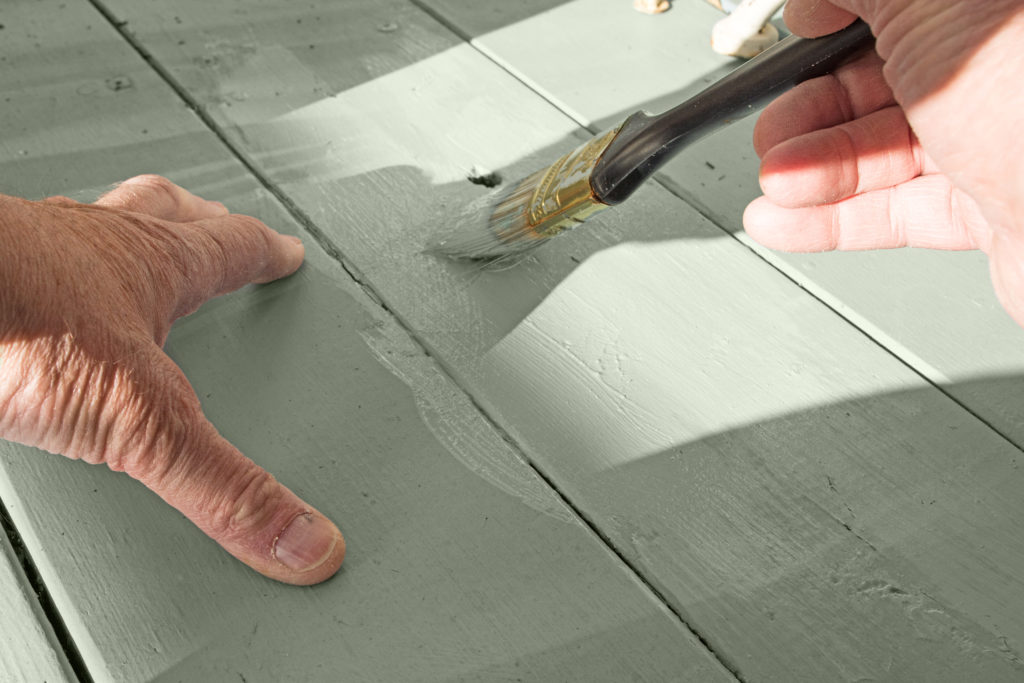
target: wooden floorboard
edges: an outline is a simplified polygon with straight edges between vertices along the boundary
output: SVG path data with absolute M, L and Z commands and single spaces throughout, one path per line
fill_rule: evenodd
M 552 10 L 572 0 L 510 0 L 506 2 L 481 2 L 467 3 L 460 0 L 412 0 L 413 4 L 423 9 L 464 38 L 471 39 L 524 21 Z
M 0 681 L 44 681 L 48 683 L 70 682 L 76 679 L 47 619 L 10 540 L 0 530 L 0 632 L 3 636 L 0 640 Z
M 235 561 L 152 494 L 122 474 L 0 442 L 0 494 L 94 681 L 455 681 L 735 680 L 719 661 L 532 468 L 401 325 L 327 253 L 192 112 L 137 50 L 90 3 L 44 0 L 1 7 L 3 116 L 11 132 L 0 141 L 4 191 L 34 197 L 60 192 L 82 199 L 133 172 L 157 172 L 307 240 L 307 262 L 295 276 L 218 299 L 174 327 L 167 347 L 195 386 L 207 415 L 228 439 L 340 524 L 350 551 L 340 575 L 320 587 L 296 588 L 267 581 Z M 459 44 L 443 27 L 405 3 L 365 3 L 346 12 L 266 5 L 267 12 L 236 12 L 243 4 L 197 3 L 179 12 L 147 2 L 136 6 L 178 50 L 195 42 L 204 51 L 197 67 L 226 108 L 274 95 L 269 91 L 219 90 L 221 68 L 233 72 L 254 58 L 246 88 L 260 86 L 259 75 L 278 70 L 266 83 L 285 88 L 276 116 L 319 98 L 347 81 L 380 78 Z M 348 76 L 336 75 L 323 92 L 305 91 L 297 66 L 307 59 L 325 71 L 333 59 L 311 57 L 307 34 L 345 40 L 363 58 Z M 394 41 L 394 20 L 404 31 L 399 50 L 373 54 L 375 41 Z M 250 36 L 238 43 L 219 34 L 234 25 Z M 302 36 L 302 46 L 274 42 L 274 36 Z M 347 219 L 339 196 L 334 220 Z M 4 603 L 19 597 L 11 586 Z
M 213 125 L 350 267 L 605 538 L 744 680 L 1017 680 L 1021 675 L 1021 566 L 1018 449 L 928 380 L 911 356 L 849 323 L 843 301 L 828 306 L 679 198 L 655 184 L 645 188 L 625 208 L 596 217 L 593 227 L 555 241 L 520 264 L 502 269 L 454 263 L 423 253 L 431 238 L 452 225 L 461 210 L 486 194 L 465 178 L 495 169 L 508 180 L 541 167 L 589 135 L 573 122 L 597 125 L 649 100 L 693 88 L 720 72 L 724 64 L 704 55 L 707 24 L 667 27 L 617 1 L 565 3 L 512 24 L 395 67 L 393 58 L 382 75 L 353 84 L 349 69 L 363 69 L 359 51 L 330 38 L 303 47 L 303 30 L 273 23 L 286 4 L 264 3 L 243 17 L 230 14 L 234 5 L 162 4 L 202 27 L 202 41 L 183 39 L 141 4 L 118 0 L 107 4 L 162 69 L 203 108 Z M 389 21 L 376 4 L 369 16 L 352 9 L 320 21 L 389 35 L 391 52 L 408 56 L 408 40 L 422 45 L 420 20 Z M 620 80 L 586 66 L 626 64 L 629 48 L 641 44 L 653 50 L 655 95 L 645 94 L 634 64 Z M 735 205 L 734 185 L 724 181 L 701 195 Z M 499 57 L 496 36 L 504 30 L 520 54 Z M 591 114 L 578 91 L 609 97 Z M 529 63 L 556 72 L 548 84 L 528 70 Z M 980 394 L 1013 377 L 981 378 Z M 908 335 L 906 347 L 920 356 L 928 350 Z M 562 62 L 543 55 L 550 45 L 564 51 Z M 443 23 L 466 27 L 456 15 Z
M 787 254 L 762 248 L 740 231 L 743 208 L 760 193 L 757 181 L 758 161 L 751 144 L 755 115 L 682 151 L 658 176 L 665 185 L 849 319 L 1018 445 L 1024 445 L 1024 421 L 1016 407 L 1024 402 L 1024 333 L 1002 309 L 991 288 L 986 259 L 981 253 L 942 252 L 919 249 L 829 254 Z M 594 132 L 616 125 L 635 110 L 661 112 L 681 102 L 740 63 L 708 49 L 711 25 L 722 16 L 705 2 L 674 2 L 671 12 L 653 17 L 637 14 L 622 0 L 578 0 L 568 3 L 546 2 L 548 10 L 473 33 L 474 45 Z M 472 8 L 446 0 L 422 0 L 451 25 L 477 27 L 488 3 L 474 3 Z

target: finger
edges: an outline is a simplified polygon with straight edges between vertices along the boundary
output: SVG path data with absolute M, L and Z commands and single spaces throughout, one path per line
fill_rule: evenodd
M 787 27 L 794 33 L 801 36 L 811 38 L 817 37 L 835 32 L 850 24 L 856 18 L 854 14 L 836 6 L 826 0 L 791 0 L 785 4 L 783 17 Z
M 233 291 L 249 283 L 264 283 L 290 275 L 299 268 L 304 258 L 304 248 L 299 238 L 275 232 L 256 218 L 237 214 L 199 221 L 179 226 L 179 231 L 188 248 L 182 251 L 180 257 L 186 261 L 179 265 L 183 276 L 176 317 L 190 313 L 206 300 Z
M 266 577 L 303 586 L 320 582 L 335 574 L 345 557 L 345 541 L 333 523 L 227 442 L 203 416 L 196 396 L 181 371 L 157 349 L 135 369 L 133 394 L 138 411 L 120 411 L 104 460 L 113 469 L 126 471 L 175 507 L 228 552 Z
M 924 173 L 938 171 L 924 152 L 900 108 L 893 106 L 843 124 L 793 138 L 773 147 L 764 155 L 759 176 L 762 191 L 775 204 L 790 208 L 834 203 L 853 195 L 895 186 Z
M 832 74 L 807 81 L 780 96 L 766 107 L 757 120 L 754 132 L 754 145 L 756 153 L 762 158 L 769 149 L 784 141 L 817 130 L 841 124 L 893 105 L 895 101 L 891 91 L 882 74 L 882 60 L 875 52 L 869 53 L 838 69 Z
M 1024 251 L 1024 237 L 1016 230 L 997 230 L 993 236 L 990 255 L 991 278 L 999 301 L 1019 325 L 1024 326 L 1024 260 L 1020 256 Z
M 991 241 L 988 225 L 973 199 L 951 185 L 945 176 L 934 174 L 919 177 L 892 188 L 864 193 L 834 204 L 799 208 L 780 207 L 765 197 L 758 198 L 747 207 L 743 220 L 746 231 L 758 242 L 770 248 L 786 251 L 806 252 L 895 248 L 907 246 L 942 249 L 988 249 Z
M 81 204 L 70 198 L 65 196 L 57 196 L 45 197 L 41 202 L 61 207 L 70 208 L 81 206 Z
M 109 192 L 98 199 L 94 204 L 107 208 L 138 213 L 173 222 L 185 222 L 218 217 L 228 214 L 228 210 L 222 203 L 203 199 L 191 193 L 163 177 L 156 175 L 140 175 L 125 181 Z

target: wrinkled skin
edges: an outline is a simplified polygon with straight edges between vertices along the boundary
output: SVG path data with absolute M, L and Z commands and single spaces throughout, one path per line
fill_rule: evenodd
M 338 528 L 224 440 L 202 414 L 198 399 L 181 371 L 161 350 L 172 322 L 211 298 L 248 284 L 267 282 L 293 273 L 305 254 L 299 239 L 280 235 L 253 218 L 230 214 L 222 204 L 203 200 L 157 176 L 140 176 L 124 183 L 92 205 L 57 197 L 38 202 L 0 196 L 0 437 L 129 473 L 174 506 L 229 552 L 265 576 L 289 583 L 312 584 L 333 576 L 342 562 L 345 546 Z
M 792 251 L 889 248 L 905 246 L 984 250 L 989 257 L 993 284 L 1002 304 L 1018 323 L 1024 325 L 1024 137 L 1018 127 L 1024 104 L 1024 5 L 1018 0 L 990 0 L 983 3 L 949 0 L 789 0 L 784 14 L 787 25 L 797 34 L 813 38 L 838 30 L 861 15 L 877 37 L 877 51 L 837 70 L 835 74 L 804 83 L 776 100 L 762 114 L 755 129 L 754 147 L 762 160 L 760 178 L 763 195 L 748 206 L 743 221 L 749 234 L 768 247 Z

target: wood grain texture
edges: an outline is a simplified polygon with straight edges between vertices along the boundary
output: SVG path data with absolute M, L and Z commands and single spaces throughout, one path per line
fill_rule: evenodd
M 294 277 L 215 300 L 173 329 L 167 348 L 192 381 L 207 414 L 226 437 L 340 524 L 350 549 L 341 573 L 325 585 L 303 589 L 270 582 L 236 562 L 151 493 L 121 474 L 0 442 L 0 491 L 95 681 L 568 680 L 728 681 L 733 679 L 693 635 L 564 503 L 386 310 L 307 235 L 307 262 Z M 0 163 L 25 172 L 4 189 L 33 197 L 61 191 L 80 198 L 136 170 L 163 173 L 195 190 L 295 235 L 303 230 L 87 3 L 49 0 L 5 5 L 0 12 L 5 42 L 0 52 L 19 69 L 0 72 L 7 93 L 3 116 L 16 132 L 0 143 Z M 191 16 L 163 8 L 159 33 L 179 49 L 190 44 L 174 28 L 190 21 L 223 58 L 236 44 L 217 42 L 211 31 L 228 24 L 250 30 L 240 14 L 216 15 L 223 7 L 238 11 L 246 3 L 194 3 Z M 386 72 L 430 54 L 429 40 L 416 38 L 373 63 Z M 451 37 L 437 24 L 400 3 L 390 4 L 412 35 Z M 387 5 L 368 3 L 319 27 L 328 36 L 352 17 L 356 34 Z M 276 17 L 296 18 L 293 6 L 263 4 Z M 33 119 L 46 113 L 50 134 L 36 128 Z M 331 220 L 347 220 L 338 199 Z M 267 35 L 299 36 L 271 26 Z M 250 3 L 244 17 L 262 17 Z M 316 25 L 313 12 L 298 14 Z
M 0 635 L 0 681 L 11 683 L 23 681 L 35 681 L 54 683 L 75 681 L 75 677 L 68 664 L 38 603 L 36 596 L 22 570 L 11 544 L 6 535 L 0 533 Z
M 476 2 L 468 3 L 461 0 L 413 0 L 413 3 L 427 10 L 461 35 L 471 38 L 495 31 L 545 13 L 565 4 L 571 0 L 509 0 L 505 2 Z
M 760 193 L 757 181 L 758 160 L 751 145 L 754 115 L 730 128 L 687 148 L 657 176 L 665 185 L 917 369 L 1019 445 L 1024 445 L 1024 421 L 1016 407 L 1024 403 L 1024 383 L 1004 380 L 1024 373 L 1024 333 L 1001 308 L 991 288 L 986 258 L 982 254 L 909 249 L 855 253 L 787 254 L 763 249 L 741 232 L 742 209 Z M 712 24 L 721 16 L 703 2 L 674 3 L 671 12 L 655 17 L 638 17 L 620 0 L 577 0 L 476 37 L 473 43 L 594 132 L 615 125 L 635 110 L 661 112 L 682 101 L 740 63 L 717 54 L 706 47 Z M 455 25 L 465 13 L 474 17 L 481 9 L 468 10 L 440 0 L 426 0 Z M 607 37 L 614 30 L 616 49 L 608 49 Z
M 1024 546 L 1013 530 L 1020 527 L 1018 450 L 904 364 L 891 350 L 880 346 L 686 204 L 655 184 L 641 190 L 626 210 L 605 213 L 587 230 L 562 238 L 510 269 L 447 262 L 423 253 L 424 246 L 485 192 L 464 180 L 476 168 L 499 170 L 509 180 L 550 162 L 587 134 L 469 46 L 457 46 L 283 113 L 268 99 L 249 99 L 244 111 L 201 96 L 208 78 L 229 92 L 243 76 L 197 67 L 197 52 L 150 27 L 136 34 L 161 64 L 178 74 L 231 139 L 310 219 L 359 274 L 548 476 L 695 629 L 747 680 L 1019 680 L 1024 626 L 1020 602 Z M 516 43 L 525 53 L 568 44 L 565 31 L 597 23 L 603 28 L 578 34 L 601 45 L 604 64 L 625 63 L 630 41 L 609 45 L 603 35 L 629 36 L 635 25 L 654 50 L 670 37 L 654 18 L 634 14 L 625 2 L 563 4 L 543 16 L 550 40 L 528 20 Z M 289 83 L 325 80 L 347 67 L 341 52 L 330 66 L 267 74 L 266 92 Z M 222 45 L 237 44 L 261 21 L 253 14 L 243 22 L 217 24 Z M 570 73 L 577 87 L 603 91 L 609 83 L 583 70 Z M 634 104 L 625 95 L 583 122 L 593 122 Z M 144 18 L 131 2 L 112 3 L 129 25 Z M 558 104 L 579 121 L 583 105 L 567 106 L 570 89 Z M 256 51 L 270 51 L 293 38 L 269 38 Z M 678 41 L 700 64 L 706 60 L 690 41 Z M 966 391 L 997 392 L 1000 387 L 981 381 Z M 576 8 L 580 24 L 555 15 Z M 526 71 L 505 59 L 517 77 Z M 579 42 L 565 54 L 579 56 Z

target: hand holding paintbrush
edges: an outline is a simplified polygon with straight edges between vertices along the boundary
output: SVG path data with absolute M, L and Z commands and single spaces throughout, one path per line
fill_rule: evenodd
M 908 246 L 948 249 L 981 249 L 988 254 L 996 294 L 1017 322 L 1024 325 L 1024 141 L 1019 130 L 1024 101 L 1024 51 L 1024 4 L 1017 0 L 992 0 L 983 4 L 959 0 L 891 0 L 881 3 L 858 0 L 789 0 L 784 17 L 792 30 L 805 36 L 832 32 L 858 15 L 868 20 L 878 36 L 877 53 L 843 69 L 838 78 L 806 83 L 781 97 L 764 111 L 754 132 L 754 146 L 762 160 L 760 180 L 765 195 L 748 206 L 743 222 L 751 237 L 770 247 L 792 251 L 890 248 Z
M 436 243 L 437 250 L 455 257 L 479 259 L 500 257 L 530 249 L 577 225 L 604 208 L 623 202 L 666 162 L 687 145 L 752 112 L 792 86 L 828 72 L 853 55 L 871 46 L 873 38 L 867 25 L 859 21 L 832 35 L 817 39 L 787 38 L 682 104 L 656 117 L 643 112 L 635 113 L 613 130 L 598 136 L 544 168 L 497 194 L 481 216 L 475 206 L 470 214 L 456 221 L 457 231 Z
M 762 158 L 761 185 L 767 195 L 752 202 L 743 218 L 748 234 L 767 246 L 796 252 L 917 246 L 946 249 L 980 249 L 988 253 L 996 294 L 1015 320 L 1024 326 L 1024 140 L 1018 132 L 1024 92 L 1018 85 L 1024 77 L 1024 6 L 1017 0 L 991 0 L 982 8 L 965 0 L 895 0 L 877 4 L 866 0 L 790 0 L 786 5 L 786 22 L 795 33 L 821 39 L 788 38 L 682 105 L 658 117 L 635 114 L 614 131 L 598 137 L 495 198 L 488 210 L 464 215 L 460 231 L 441 242 L 439 249 L 460 258 L 493 258 L 530 249 L 576 225 L 599 209 L 622 201 L 674 153 L 698 137 L 719 128 L 796 83 L 808 80 L 767 107 L 755 130 L 755 148 Z M 862 16 L 879 37 L 877 52 L 840 69 L 835 79 L 811 80 L 871 43 L 870 34 L 856 16 Z

